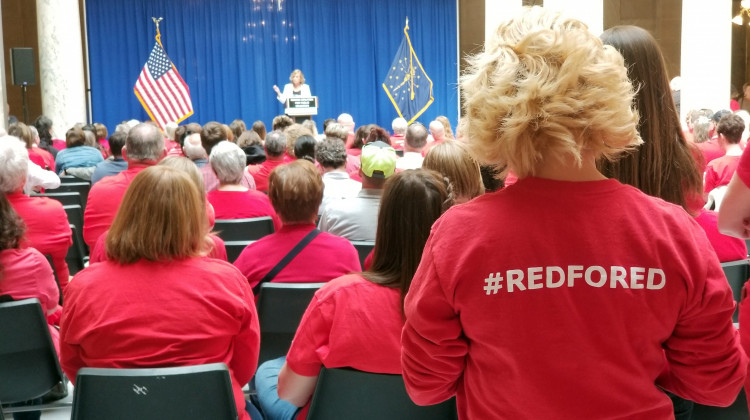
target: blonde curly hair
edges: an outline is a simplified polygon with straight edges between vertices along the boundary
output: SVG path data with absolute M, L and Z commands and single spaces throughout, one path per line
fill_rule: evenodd
M 547 159 L 564 159 L 572 156 L 578 165 L 582 164 L 582 152 L 601 158 L 612 159 L 621 152 L 634 148 L 642 142 L 637 130 L 638 115 L 633 106 L 634 88 L 628 79 L 622 56 L 612 47 L 604 45 L 582 22 L 539 7 L 525 8 L 521 15 L 500 25 L 481 53 L 469 58 L 470 68 L 461 79 L 464 101 L 465 135 L 476 157 L 481 161 L 505 169 L 497 174 L 503 178 L 510 168 L 519 177 L 534 175 Z

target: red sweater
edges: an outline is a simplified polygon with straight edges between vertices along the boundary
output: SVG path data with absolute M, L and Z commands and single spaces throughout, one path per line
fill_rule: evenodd
M 46 197 L 29 197 L 20 192 L 5 195 L 14 209 L 23 220 L 26 225 L 24 245 L 35 248 L 43 254 L 51 256 L 60 286 L 64 290 L 68 283 L 69 271 L 65 260 L 69 248 L 72 244 L 72 234 L 65 210 L 60 202 Z
M 682 208 L 651 197 L 614 180 L 567 182 L 525 177 L 514 185 L 451 208 L 434 226 L 405 302 L 406 321 L 402 335 L 402 364 L 406 387 L 412 399 L 419 404 L 434 404 L 456 395 L 461 419 L 555 418 L 561 415 L 573 419 L 673 419 L 672 402 L 656 384 L 685 398 L 708 405 L 731 405 L 743 384 L 747 363 L 732 322 L 734 302 L 720 265 L 703 231 Z M 466 229 L 468 220 L 476 229 Z
M 257 367 L 260 340 L 258 320 L 252 292 L 242 274 L 228 263 L 208 258 L 196 258 L 170 262 L 156 262 L 140 261 L 126 266 L 106 261 L 92 265 L 78 274 L 65 292 L 65 301 L 60 332 L 61 340 L 60 359 L 62 368 L 73 382 L 80 367 L 143 368 L 197 365 L 211 363 L 226 363 L 231 372 L 233 389 L 240 419 L 250 419 L 245 410 L 245 400 L 241 387 L 249 381 Z
M 268 191 L 268 178 L 272 170 L 285 163 L 287 163 L 286 156 L 280 160 L 276 160 L 268 159 L 262 163 L 248 166 L 248 170 L 255 180 L 256 190 L 266 192 Z M 290 161 L 294 160 L 290 158 Z

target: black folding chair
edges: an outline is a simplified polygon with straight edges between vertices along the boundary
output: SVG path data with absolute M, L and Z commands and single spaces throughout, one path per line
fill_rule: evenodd
M 742 289 L 750 274 L 750 259 L 743 259 L 743 260 L 721 263 L 722 268 L 732 291 L 734 300 L 740 303 Z M 738 305 L 733 316 L 733 321 L 738 322 L 739 309 L 739 305 Z
M 357 251 L 358 253 L 360 264 L 364 271 L 364 264 L 367 257 L 374 248 L 374 241 L 350 241 Z
M 303 315 L 309 304 L 314 294 L 324 283 L 269 283 L 262 283 L 258 297 L 257 306 L 261 335 L 261 342 L 259 363 L 286 355 Z
M 246 247 L 256 241 L 226 241 L 224 243 L 227 254 L 227 258 L 229 263 L 234 263 L 239 256 Z
M 227 241 L 251 241 L 260 239 L 265 236 L 274 233 L 273 219 L 269 216 L 241 219 L 216 219 L 214 229 L 222 240 Z
M 418 406 L 412 402 L 406 391 L 402 375 L 372 373 L 346 368 L 329 369 L 324 367 L 320 372 L 307 417 L 308 420 L 341 419 L 373 420 L 388 419 L 431 420 L 454 420 L 458 418 L 455 398 L 430 406 Z
M 5 404 L 16 404 L 40 398 L 63 382 L 63 376 L 49 331 L 47 322 L 39 300 L 35 298 L 0 303 L 0 400 Z M 6 413 L 33 411 L 70 405 L 63 403 L 11 406 L 3 406 L 2 411 Z
M 88 195 L 91 185 L 89 182 L 62 182 L 59 188 L 52 190 L 48 190 L 51 192 L 78 192 L 81 197 L 81 205 L 85 212 Z
M 68 205 L 80 205 L 83 209 L 83 204 L 80 192 L 52 192 L 48 191 L 44 193 L 40 193 L 32 194 L 32 196 L 48 197 L 55 200 L 60 202 L 63 206 Z M 57 191 L 56 189 L 51 191 Z
M 234 398 L 229 370 L 223 363 L 192 366 L 143 369 L 82 368 L 78 372 L 75 383 L 71 420 L 130 419 L 151 420 L 206 419 L 229 420 L 238 419 L 238 413 Z
M 74 275 L 85 268 L 85 262 L 87 258 L 85 248 L 85 243 L 83 242 L 81 230 L 71 223 L 70 227 L 72 232 L 73 243 L 69 248 L 66 258 L 66 262 L 68 266 L 70 275 Z

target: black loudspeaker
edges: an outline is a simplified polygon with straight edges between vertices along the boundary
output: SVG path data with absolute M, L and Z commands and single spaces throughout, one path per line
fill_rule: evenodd
M 36 85 L 36 80 L 34 63 L 33 48 L 10 48 L 10 60 L 13 85 L 19 86 L 28 85 Z

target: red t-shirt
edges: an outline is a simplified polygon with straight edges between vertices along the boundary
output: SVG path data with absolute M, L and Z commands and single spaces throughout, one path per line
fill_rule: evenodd
M 718 229 L 717 221 L 718 213 L 714 211 L 704 209 L 700 209 L 699 214 L 695 219 L 705 232 L 720 262 L 726 262 L 740 260 L 746 258 L 748 254 L 745 240 L 721 234 Z
M 54 171 L 55 169 L 55 162 L 54 158 L 51 153 L 45 150 L 38 147 L 33 147 L 29 150 L 28 148 L 29 158 L 31 161 L 39 166 L 44 169 Z
M 281 228 L 281 222 L 274 210 L 267 195 L 261 192 L 255 190 L 239 191 L 226 191 L 214 190 L 207 193 L 207 201 L 212 205 L 215 213 L 215 218 L 220 220 L 252 218 L 258 217 L 269 216 L 273 217 L 274 228 L 277 230 Z
M 707 165 L 712 161 L 725 155 L 725 151 L 718 143 L 717 139 L 713 139 L 700 143 L 695 143 L 703 154 L 704 158 L 704 164 Z M 702 172 L 705 171 L 705 167 L 702 168 Z
M 737 176 L 742 180 L 744 184 L 750 188 L 750 152 L 747 152 L 750 148 L 746 148 L 743 152 L 737 167 L 736 172 Z
M 273 282 L 302 283 L 326 282 L 346 274 L 361 271 L 357 251 L 348 240 L 322 231 L 282 270 L 274 277 Z M 246 276 L 251 287 L 255 287 L 265 275 L 316 226 L 312 224 L 293 224 L 283 226 L 273 234 L 264 237 L 247 246 L 233 264 Z
M 88 196 L 84 217 L 83 237 L 85 242 L 92 248 L 100 236 L 109 229 L 114 219 L 128 187 L 137 174 L 151 165 L 128 162 L 128 169 L 117 174 L 103 178 L 92 186 Z
M 23 220 L 26 226 L 24 246 L 33 247 L 43 254 L 50 255 L 55 268 L 60 287 L 64 290 L 68 283 L 69 273 L 68 267 L 65 259 L 69 248 L 72 244 L 72 234 L 65 210 L 60 202 L 46 197 L 30 197 L 19 192 L 7 194 L 6 196 L 14 209 Z
M 79 273 L 65 292 L 65 301 L 60 332 L 61 340 L 60 359 L 62 368 L 73 382 L 81 367 L 133 368 L 183 366 L 225 362 L 230 370 L 239 419 L 250 419 L 244 409 L 245 401 L 241 387 L 249 381 L 257 367 L 260 337 L 258 321 L 252 291 L 241 273 L 228 263 L 210 258 L 194 258 L 180 261 L 150 262 L 143 260 L 133 264 L 123 265 L 107 261 L 92 265 Z
M 449 209 L 434 225 L 405 302 L 406 320 L 402 335 L 402 367 L 407 390 L 417 404 L 434 404 L 456 395 L 460 418 L 477 419 L 556 418 L 563 414 L 570 419 L 673 419 L 673 405 L 658 385 L 685 398 L 707 405 L 732 404 L 746 376 L 747 360 L 732 322 L 735 301 L 705 233 L 683 209 L 613 180 L 569 182 L 527 177 L 514 185 Z M 467 220 L 479 229 L 466 229 Z
M 267 192 L 268 190 L 268 177 L 273 169 L 280 165 L 287 163 L 285 160 L 275 160 L 267 159 L 267 160 L 259 164 L 248 166 L 248 170 L 255 180 L 256 190 Z M 284 159 L 288 158 L 284 155 Z M 290 157 L 290 161 L 294 161 Z
M 708 164 L 705 171 L 704 192 L 708 193 L 717 187 L 721 186 L 728 185 L 738 166 L 740 158 L 740 156 L 730 156 L 726 155 L 715 159 Z

